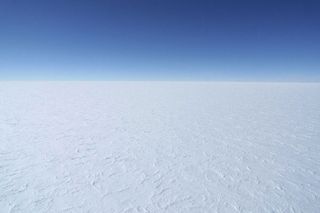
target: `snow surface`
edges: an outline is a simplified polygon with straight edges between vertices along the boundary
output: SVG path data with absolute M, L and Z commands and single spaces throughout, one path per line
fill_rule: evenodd
M 320 212 L 320 84 L 304 83 L 216 83 L 194 82 L 0 82 L 0 212 L 139 212 L 143 213 L 166 212 L 180 213 L 225 212 Z

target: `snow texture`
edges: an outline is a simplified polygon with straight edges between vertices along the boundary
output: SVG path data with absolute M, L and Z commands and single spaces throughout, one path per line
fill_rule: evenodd
M 320 212 L 320 84 L 308 83 L 226 83 L 192 82 L 0 82 L 0 212 L 102 212 L 145 213 L 170 212 L 174 213 L 231 212 Z

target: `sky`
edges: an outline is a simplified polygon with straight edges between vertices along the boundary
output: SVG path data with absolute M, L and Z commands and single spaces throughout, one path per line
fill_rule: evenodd
M 181 80 L 244 81 L 320 81 L 320 1 L 316 0 L 199 0 L 0 0 L 0 80 Z

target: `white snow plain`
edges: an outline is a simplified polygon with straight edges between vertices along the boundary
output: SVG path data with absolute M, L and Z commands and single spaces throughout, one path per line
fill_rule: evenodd
M 231 212 L 320 212 L 320 84 L 312 83 L 221 83 L 199 82 L 0 82 L 0 212 L 104 212 L 145 213 L 170 212 L 174 213 Z

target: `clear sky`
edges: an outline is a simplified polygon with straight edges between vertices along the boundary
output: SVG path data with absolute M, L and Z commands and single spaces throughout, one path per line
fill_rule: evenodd
M 171 80 L 276 81 L 320 81 L 320 0 L 314 0 L 208 0 L 0 0 L 0 80 L 160 80 Z

